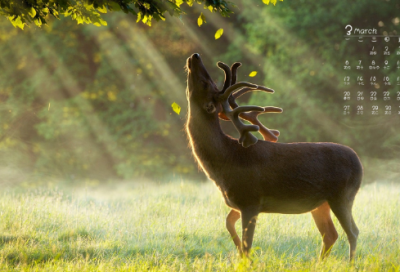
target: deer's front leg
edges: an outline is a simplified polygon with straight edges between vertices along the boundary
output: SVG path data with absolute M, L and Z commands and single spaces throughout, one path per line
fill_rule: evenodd
M 250 207 L 249 208 L 245 208 L 241 210 L 242 224 L 242 248 L 244 255 L 244 256 L 249 257 L 249 255 L 252 244 L 256 222 L 258 214 L 259 213 L 258 208 Z
M 237 248 L 240 255 L 241 256 L 242 256 L 241 241 L 238 235 L 237 234 L 235 227 L 235 224 L 240 217 L 240 213 L 237 211 L 232 209 L 228 215 L 226 219 L 226 227 L 230 234 L 236 247 Z

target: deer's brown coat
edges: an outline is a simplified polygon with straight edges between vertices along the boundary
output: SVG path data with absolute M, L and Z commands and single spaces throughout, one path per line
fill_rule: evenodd
M 277 143 L 265 141 L 259 141 L 255 144 L 247 148 L 242 147 L 236 140 L 223 133 L 220 126 L 218 115 L 221 110 L 218 100 L 219 90 L 207 72 L 198 54 L 194 54 L 188 60 L 188 86 L 186 91 L 189 107 L 186 128 L 193 153 L 200 166 L 209 178 L 214 181 L 221 192 L 226 204 L 232 209 L 226 220 L 227 228 L 234 240 L 236 247 L 247 256 L 251 247 L 258 213 L 273 213 L 296 214 L 311 212 L 323 239 L 323 247 L 321 251 L 321 257 L 325 257 L 338 237 L 330 215 L 330 208 L 335 214 L 347 235 L 350 245 L 350 259 L 354 258 L 358 231 L 351 212 L 355 196 L 361 184 L 363 169 L 357 154 L 350 148 L 339 144 L 331 143 Z M 241 244 L 236 232 L 234 225 L 241 215 L 243 230 Z

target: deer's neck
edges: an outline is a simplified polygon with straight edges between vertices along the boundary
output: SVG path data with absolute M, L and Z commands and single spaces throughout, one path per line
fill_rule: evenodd
M 218 118 L 213 118 L 204 114 L 203 112 L 191 112 L 189 109 L 188 122 L 187 120 L 186 128 L 193 153 L 200 166 L 208 176 L 210 178 L 215 180 L 215 174 L 217 173 L 221 163 L 224 163 L 224 161 L 228 155 L 229 149 L 228 147 L 229 143 L 229 139 L 223 132 L 220 126 Z

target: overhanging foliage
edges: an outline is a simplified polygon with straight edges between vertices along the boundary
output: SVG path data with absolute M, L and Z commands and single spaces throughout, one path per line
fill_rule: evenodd
M 18 0 L 12 1 L 4 0 L 0 0 L 0 15 L 8 18 L 13 25 L 22 29 L 27 25 L 34 23 L 39 27 L 47 23 L 48 17 L 54 17 L 58 19 L 63 15 L 77 21 L 78 24 L 92 24 L 98 26 L 107 25 L 107 22 L 101 17 L 101 13 L 106 13 L 109 11 L 123 11 L 124 13 L 131 14 L 137 17 L 137 22 L 141 21 L 150 26 L 153 18 L 157 20 L 165 20 L 165 13 L 167 12 L 172 16 L 179 16 L 184 14 L 180 6 L 184 3 L 191 6 L 195 3 L 202 4 L 212 12 L 214 11 L 220 13 L 223 17 L 227 16 L 232 12 L 230 8 L 234 5 L 224 0 L 81 0 Z

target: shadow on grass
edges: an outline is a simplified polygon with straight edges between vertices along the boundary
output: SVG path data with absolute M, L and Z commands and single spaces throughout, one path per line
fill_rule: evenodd
M 19 239 L 21 237 L 17 236 L 14 236 L 0 235 L 0 244 L 1 246 L 5 244 L 9 244 L 7 243 L 13 242 Z
M 92 236 L 91 233 L 84 228 L 80 228 L 76 229 L 70 230 L 64 232 L 59 235 L 58 240 L 61 241 L 77 240 L 79 238 L 86 239 L 93 238 L 93 234 Z
M 31 241 L 37 242 L 37 239 L 27 235 L 0 235 L 0 247 L 5 245 L 6 244 L 21 243 L 21 244 Z

